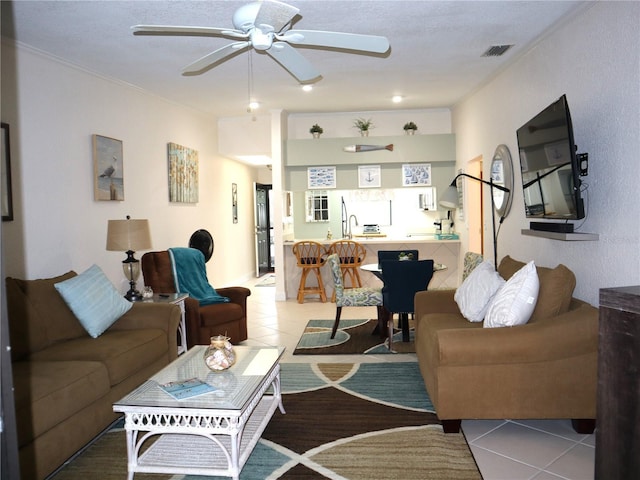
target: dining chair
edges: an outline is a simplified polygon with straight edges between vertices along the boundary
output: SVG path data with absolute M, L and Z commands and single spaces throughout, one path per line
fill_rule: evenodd
M 378 263 L 381 267 L 382 261 L 389 260 L 408 260 L 415 261 L 419 260 L 419 255 L 418 250 L 378 250 Z
M 326 302 L 326 295 L 320 268 L 326 263 L 326 251 L 324 247 L 321 243 L 313 241 L 301 241 L 295 243 L 292 247 L 292 252 L 295 256 L 297 261 L 297 265 L 302 271 L 297 298 L 298 303 L 304 303 L 305 296 L 309 294 L 319 294 L 321 302 Z M 317 281 L 317 286 L 306 286 L 307 277 L 313 271 Z
M 332 329 L 331 338 L 334 338 L 339 324 L 342 308 L 346 306 L 361 307 L 373 306 L 377 307 L 378 324 L 380 325 L 380 321 L 386 317 L 383 307 L 383 301 L 381 288 L 364 287 L 360 287 L 345 289 L 343 283 L 343 275 L 338 255 L 332 254 L 326 259 L 332 275 L 336 302 L 336 314 L 334 324 Z
M 399 317 L 399 325 L 402 330 L 402 340 L 407 343 L 410 339 L 409 326 L 409 314 L 414 313 L 414 299 L 416 292 L 426 290 L 434 272 L 434 260 L 428 260 L 414 261 L 382 260 L 382 274 L 384 281 L 384 285 L 382 289 L 383 303 L 385 309 L 388 313 L 387 326 L 389 333 L 389 349 L 391 350 L 393 334 L 393 315 L 397 313 Z
M 362 245 L 354 240 L 338 240 L 334 242 L 329 246 L 328 253 L 330 255 L 334 253 L 338 255 L 343 277 L 344 288 L 357 288 L 362 286 L 359 270 L 366 256 L 366 248 Z M 332 296 L 332 302 L 335 302 L 335 290 Z M 347 280 L 349 280 L 349 286 L 347 286 Z

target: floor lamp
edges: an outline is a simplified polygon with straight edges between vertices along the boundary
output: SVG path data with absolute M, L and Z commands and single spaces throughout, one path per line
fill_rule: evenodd
M 510 193 L 510 189 L 501 185 L 494 183 L 493 178 L 489 181 L 463 173 L 461 173 L 456 176 L 440 198 L 439 203 L 442 207 L 449 209 L 457 209 L 459 206 L 459 193 L 457 187 L 457 180 L 461 177 L 466 177 L 480 182 L 489 185 L 491 190 L 492 218 L 493 245 L 494 253 L 494 265 L 496 269 L 498 265 L 497 260 L 497 240 L 495 216 L 495 211 L 494 188 L 507 194 Z M 501 222 L 503 218 L 507 215 L 501 215 Z

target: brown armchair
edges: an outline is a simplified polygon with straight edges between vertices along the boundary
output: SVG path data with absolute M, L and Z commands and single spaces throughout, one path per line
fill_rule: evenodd
M 236 286 L 237 287 L 216 288 L 217 293 L 230 299 L 230 303 L 222 303 L 200 306 L 198 300 L 191 298 L 185 299 L 186 331 L 188 348 L 200 344 L 209 345 L 211 336 L 222 335 L 229 336 L 234 344 L 247 339 L 246 299 L 252 293 L 248 288 Z M 149 252 L 143 255 L 141 261 L 145 285 L 151 286 L 155 293 L 176 293 L 171 260 L 168 252 L 166 251 Z

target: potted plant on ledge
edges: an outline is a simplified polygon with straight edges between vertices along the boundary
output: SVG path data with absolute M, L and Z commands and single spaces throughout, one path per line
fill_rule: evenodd
M 406 123 L 403 128 L 404 129 L 406 134 L 408 135 L 412 135 L 415 134 L 415 133 L 418 128 L 417 126 L 413 121 Z
M 360 132 L 361 136 L 366 137 L 364 136 L 368 136 L 369 130 L 373 129 L 374 127 L 372 122 L 371 119 L 370 119 L 359 118 L 354 121 L 354 125 Z
M 323 132 L 323 128 L 318 125 L 319 124 L 314 124 L 309 130 L 310 132 L 313 136 L 313 138 L 319 138 L 320 136 Z

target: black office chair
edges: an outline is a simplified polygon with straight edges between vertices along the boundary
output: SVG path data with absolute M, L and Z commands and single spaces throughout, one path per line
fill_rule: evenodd
M 378 265 L 381 267 L 383 261 L 388 260 L 401 260 L 401 257 L 409 260 L 416 261 L 418 260 L 418 250 L 378 250 Z
M 426 290 L 434 272 L 434 260 L 413 261 L 382 260 L 382 274 L 384 281 L 384 285 L 382 289 L 383 305 L 389 313 L 387 324 L 389 332 L 389 347 L 391 351 L 393 332 L 393 317 L 395 313 L 399 314 L 399 320 L 403 342 L 408 342 L 410 338 L 409 329 L 409 314 L 414 313 L 414 298 L 416 292 Z

